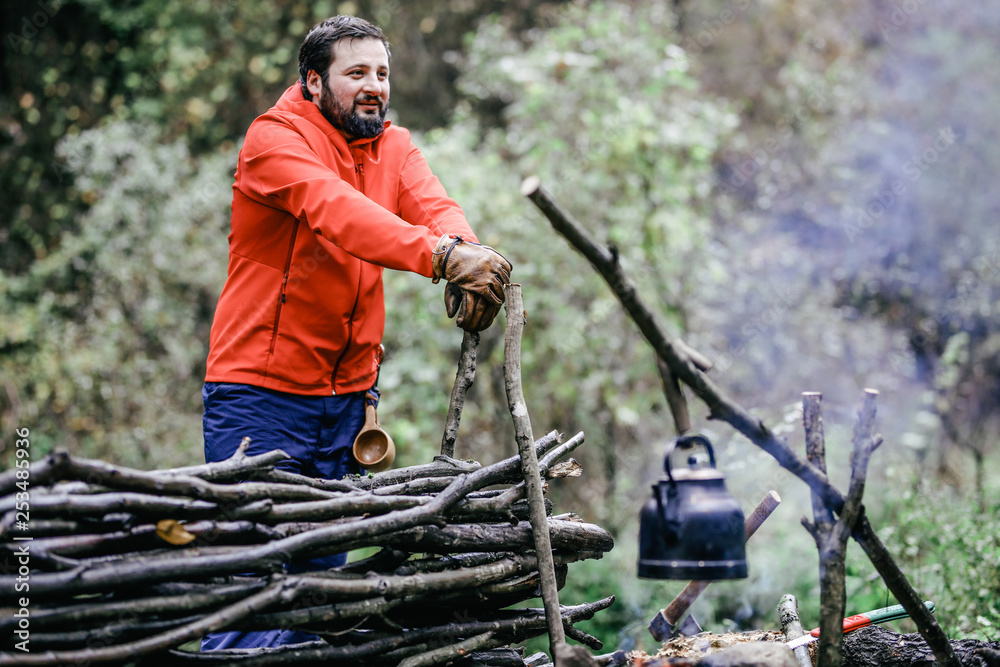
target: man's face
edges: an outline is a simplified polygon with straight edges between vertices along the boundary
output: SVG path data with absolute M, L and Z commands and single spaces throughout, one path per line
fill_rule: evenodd
M 327 84 L 324 88 L 320 75 L 313 70 L 307 74 L 307 88 L 313 96 L 313 101 L 327 120 L 351 139 L 375 137 L 381 133 L 389 102 L 389 61 L 386 49 L 381 40 L 373 39 L 345 39 L 334 45 L 334 59 L 328 71 Z

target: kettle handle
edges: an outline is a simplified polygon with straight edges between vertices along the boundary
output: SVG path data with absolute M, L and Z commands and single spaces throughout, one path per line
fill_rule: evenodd
M 709 440 L 704 436 L 700 434 L 690 434 L 681 436 L 673 440 L 668 444 L 664 458 L 664 468 L 668 478 L 673 485 L 674 481 L 672 475 L 670 461 L 670 457 L 674 450 L 678 446 L 685 448 L 700 444 L 707 449 L 709 456 L 709 461 L 712 468 L 716 468 L 716 461 L 713 448 Z

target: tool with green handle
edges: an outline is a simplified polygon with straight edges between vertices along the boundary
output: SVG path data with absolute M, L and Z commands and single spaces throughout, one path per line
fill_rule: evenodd
M 872 624 L 881 623 L 908 617 L 907 613 L 902 605 L 895 605 L 871 611 L 845 618 L 843 622 L 843 629 L 844 633 Z M 792 650 L 819 640 L 820 628 L 815 628 L 810 633 L 785 643 Z M 925 600 L 924 604 L 933 614 L 936 610 L 935 603 Z

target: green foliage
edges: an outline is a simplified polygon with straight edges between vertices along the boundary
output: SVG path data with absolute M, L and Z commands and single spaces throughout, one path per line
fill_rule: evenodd
M 466 106 L 447 129 L 426 134 L 421 142 L 431 164 L 452 195 L 461 203 L 483 242 L 494 245 L 514 262 L 514 279 L 523 285 L 528 321 L 523 341 L 526 393 L 540 431 L 558 428 L 585 430 L 596 445 L 580 455 L 590 460 L 591 484 L 615 485 L 604 458 L 629 455 L 643 422 L 662 425 L 664 403 L 650 353 L 601 280 L 548 227 L 518 193 L 520 179 L 533 172 L 602 238 L 606 236 L 619 250 L 622 261 L 661 314 L 664 322 L 676 328 L 682 319 L 672 306 L 685 288 L 685 268 L 714 261 L 704 250 L 709 234 L 707 199 L 711 186 L 710 158 L 718 144 L 720 127 L 733 127 L 737 119 L 723 105 L 699 97 L 696 84 L 688 75 L 685 54 L 671 44 L 670 14 L 658 3 L 634 9 L 620 3 L 568 8 L 558 16 L 558 25 L 523 42 L 497 22 L 485 22 L 469 43 L 461 87 L 475 97 L 499 97 L 507 102 L 503 130 L 482 130 Z M 438 354 L 433 339 L 412 336 L 414 322 L 427 322 L 421 302 L 404 299 L 393 302 L 386 344 L 396 347 L 426 346 L 415 355 L 423 361 Z M 479 415 L 473 410 L 462 417 L 465 432 L 497 432 L 497 424 L 510 418 L 491 410 Z M 498 326 L 485 335 L 480 377 L 501 365 Z M 439 398 L 417 387 L 398 398 L 421 414 L 434 414 Z M 505 404 L 495 382 L 471 402 L 475 405 Z M 387 275 L 387 293 L 398 294 L 410 278 Z M 615 523 L 615 508 L 596 508 L 602 519 Z M 454 360 L 436 381 L 449 387 Z M 423 439 L 434 442 L 440 425 L 433 423 Z M 392 361 L 388 361 L 382 377 L 393 378 Z M 394 417 L 391 393 L 385 409 Z
M 297 51 L 303 32 L 317 20 L 315 12 L 332 11 L 332 3 L 236 3 L 223 0 L 121 2 L 114 0 L 49 1 L 37 4 L 8 3 L 2 11 L 22 30 L 4 43 L 8 79 L 4 81 L 0 109 L 5 121 L 0 132 L 0 176 L 9 195 L 1 204 L 5 220 L 11 221 L 0 256 L 0 267 L 20 274 L 36 258 L 42 258 L 57 246 L 63 232 L 74 227 L 84 206 L 70 196 L 74 168 L 54 152 L 57 141 L 112 119 L 146 121 L 156 125 L 166 141 L 184 137 L 187 148 L 198 154 L 219 148 L 230 152 L 250 121 L 272 104 L 278 93 L 297 77 Z M 37 8 L 45 6 L 48 17 L 43 22 Z
M 604 560 L 573 565 L 562 598 L 567 604 L 617 594 L 620 602 L 584 627 L 611 646 L 636 641 L 635 632 L 651 602 L 648 587 L 634 582 L 634 515 L 647 479 L 657 473 L 646 465 L 657 457 L 668 418 L 651 354 L 601 279 L 552 230 L 518 193 L 521 178 L 533 172 L 598 237 L 616 245 L 622 261 L 665 324 L 677 331 L 684 319 L 675 306 L 690 287 L 687 271 L 699 264 L 712 270 L 716 260 L 705 250 L 711 233 L 708 203 L 712 177 L 710 160 L 725 130 L 738 122 L 724 103 L 703 98 L 689 74 L 685 53 L 673 45 L 671 19 L 663 4 L 650 2 L 637 9 L 620 2 L 567 8 L 555 18 L 555 28 L 519 39 L 498 22 L 486 21 L 468 42 L 460 85 L 470 98 L 448 128 L 423 135 L 420 145 L 451 195 L 461 203 L 482 241 L 498 247 L 514 264 L 513 279 L 522 284 L 528 320 L 524 333 L 522 374 L 536 433 L 554 428 L 587 432 L 588 445 L 578 452 L 586 479 L 553 486 L 554 502 L 627 537 Z M 482 337 L 477 385 L 465 406 L 458 453 L 485 460 L 514 452 L 502 388 L 502 333 L 497 325 Z M 423 316 L 422 303 L 403 298 L 392 302 L 386 345 L 407 348 L 422 363 L 441 354 L 432 332 L 413 336 L 413 325 L 439 327 L 440 315 Z M 386 394 L 385 419 L 397 424 L 411 414 L 444 414 L 439 394 L 402 381 Z M 471 109 L 494 98 L 506 103 L 502 129 L 482 129 Z M 459 337 L 457 330 L 437 380 L 438 387 L 451 384 Z M 396 294 L 411 283 L 408 277 L 387 274 L 387 293 Z M 440 420 L 430 420 L 421 439 L 435 444 L 440 435 Z M 394 354 L 384 366 L 383 379 L 396 377 Z M 398 400 L 408 407 L 406 417 L 393 407 Z
M 80 222 L 79 231 L 65 234 L 58 249 L 34 265 L 25 276 L 0 275 L 0 351 L 3 376 L 18 380 L 8 388 L 21 425 L 31 425 L 40 454 L 57 444 L 82 454 L 146 468 L 186 464 L 200 459 L 199 393 L 207 350 L 209 319 L 224 275 L 230 178 L 235 162 L 232 152 L 192 159 L 183 141 L 161 143 L 157 130 L 151 125 L 120 121 L 64 140 L 59 153 L 75 174 L 80 199 L 95 202 Z
M 887 510 L 884 529 L 880 533 L 888 548 L 897 558 L 916 589 L 927 599 L 934 601 L 937 607 L 936 617 L 951 637 L 972 637 L 987 641 L 1000 641 L 1000 537 L 996 529 L 996 517 L 1000 507 L 994 482 L 985 513 L 981 512 L 977 502 L 931 484 L 922 485 L 919 491 L 910 490 L 895 500 Z M 870 588 L 860 590 L 856 597 L 867 593 L 877 599 L 885 590 L 873 584 Z

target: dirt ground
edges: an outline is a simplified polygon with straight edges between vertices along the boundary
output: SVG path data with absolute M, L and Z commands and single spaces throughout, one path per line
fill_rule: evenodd
M 752 631 L 741 633 L 712 634 L 707 632 L 688 637 L 678 637 L 664 643 L 660 650 L 655 654 L 651 655 L 641 651 L 633 651 L 628 656 L 628 666 L 633 667 L 642 667 L 654 661 L 665 658 L 700 658 L 710 654 L 718 652 L 736 644 L 752 642 L 785 642 L 783 633 L 775 631 Z

